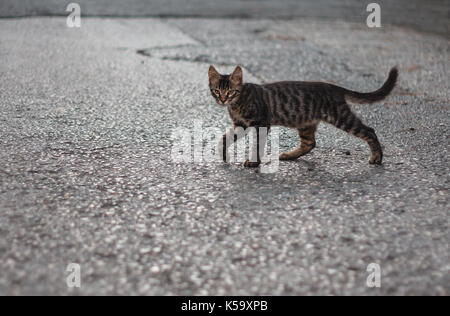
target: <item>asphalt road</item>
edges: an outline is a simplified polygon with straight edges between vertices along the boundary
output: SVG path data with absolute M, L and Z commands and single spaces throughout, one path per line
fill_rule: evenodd
M 83 18 L 81 28 L 67 29 L 64 17 L 48 18 L 0 19 L 0 258 L 0 294 L 106 294 L 185 295 L 414 294 L 445 295 L 450 293 L 449 206 L 449 105 L 448 66 L 449 41 L 443 37 L 387 25 L 380 29 L 367 29 L 366 24 L 312 19 L 277 20 L 209 19 L 114 19 Z M 245 80 L 260 82 L 291 79 L 332 81 L 353 89 L 371 91 L 383 82 L 391 65 L 400 65 L 401 79 L 392 97 L 377 105 L 352 107 L 377 132 L 386 152 L 384 166 L 376 167 L 368 165 L 369 150 L 363 142 L 324 124 L 318 132 L 318 146 L 312 154 L 294 162 L 281 162 L 277 173 L 265 174 L 238 165 L 179 163 L 171 162 L 172 134 L 178 127 L 191 128 L 198 119 L 206 126 L 224 129 L 231 123 L 207 93 L 207 69 L 211 62 L 224 71 L 238 63 L 244 66 Z M 81 288 L 67 288 L 65 267 L 71 262 L 81 265 Z M 368 264 L 379 263 L 382 273 L 381 288 L 367 288 Z M 294 132 L 282 129 L 281 150 L 293 148 L 299 142 Z
M 84 16 L 131 17 L 207 17 L 211 18 L 234 17 L 257 18 L 282 18 L 309 17 L 358 22 L 365 20 L 368 14 L 366 10 L 368 3 L 377 2 L 381 7 L 382 19 L 382 24 L 395 24 L 407 26 L 423 31 L 437 33 L 450 37 L 450 6 L 447 0 L 383 0 L 371 1 L 349 0 L 342 1 L 326 0 L 303 1 L 295 0 L 226 0 L 133 0 L 82 0 L 72 1 L 50 0 L 1 0 L 0 5 L 0 17 L 68 15 L 65 11 L 68 4 L 74 2 L 80 4 Z

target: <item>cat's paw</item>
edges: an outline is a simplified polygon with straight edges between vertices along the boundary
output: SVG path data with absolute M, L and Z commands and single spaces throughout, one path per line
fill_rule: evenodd
M 382 155 L 380 154 L 375 154 L 373 155 L 372 155 L 369 161 L 369 164 L 376 165 L 381 165 L 382 163 Z
M 251 168 L 255 168 L 259 166 L 261 162 L 252 162 L 248 160 L 246 162 L 245 160 L 244 167 Z
M 291 160 L 295 160 L 300 157 L 297 155 L 293 155 L 292 153 L 286 152 L 285 153 L 281 153 L 279 157 L 279 160 L 284 161 Z

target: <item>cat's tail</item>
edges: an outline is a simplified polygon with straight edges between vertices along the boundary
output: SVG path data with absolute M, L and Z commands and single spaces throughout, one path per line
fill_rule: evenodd
M 394 88 L 396 84 L 398 76 L 398 71 L 397 67 L 394 67 L 390 70 L 388 78 L 381 88 L 373 92 L 363 93 L 352 91 L 345 89 L 344 88 L 345 92 L 344 92 L 346 100 L 353 103 L 374 103 L 382 100 L 390 94 Z

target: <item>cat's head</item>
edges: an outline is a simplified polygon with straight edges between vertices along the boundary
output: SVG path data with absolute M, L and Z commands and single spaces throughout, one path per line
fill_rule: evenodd
M 212 96 L 213 96 L 218 104 L 223 105 L 227 105 L 236 103 L 241 93 L 243 85 L 243 75 L 241 67 L 238 65 L 231 75 L 223 75 L 218 72 L 214 67 L 215 66 L 210 66 L 208 74 L 209 76 L 209 85 Z

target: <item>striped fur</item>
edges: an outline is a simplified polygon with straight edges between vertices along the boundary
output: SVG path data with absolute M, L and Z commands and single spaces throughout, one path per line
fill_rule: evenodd
M 319 82 L 282 82 L 260 85 L 248 83 L 243 83 L 242 69 L 238 66 L 231 75 L 220 75 L 212 65 L 209 70 L 209 84 L 211 92 L 217 103 L 227 107 L 235 127 L 268 127 L 278 125 L 297 129 L 301 140 L 299 147 L 289 152 L 280 154 L 280 160 L 293 160 L 310 152 L 315 146 L 315 134 L 317 127 L 320 122 L 328 123 L 366 141 L 370 147 L 372 155 L 369 161 L 372 164 L 381 164 L 383 157 L 382 148 L 373 129 L 365 125 L 361 121 L 351 110 L 347 102 L 372 103 L 382 100 L 389 95 L 395 86 L 398 76 L 398 72 L 396 68 L 391 69 L 388 79 L 380 89 L 369 93 L 362 93 L 348 90 L 331 84 Z M 221 144 L 224 153 L 223 157 L 226 161 L 226 148 L 232 144 L 225 144 L 225 138 Z M 254 167 L 258 166 L 261 160 L 258 155 L 258 162 L 254 163 L 245 162 L 247 166 Z

